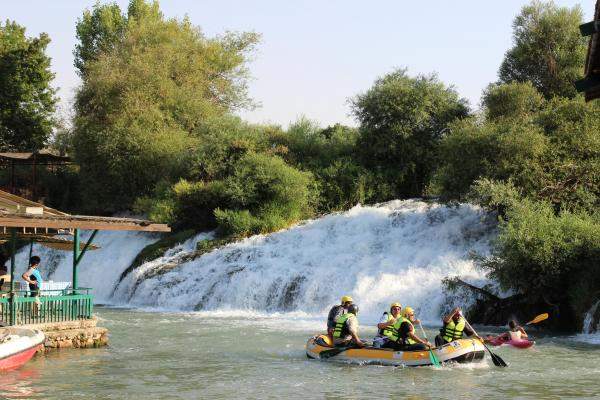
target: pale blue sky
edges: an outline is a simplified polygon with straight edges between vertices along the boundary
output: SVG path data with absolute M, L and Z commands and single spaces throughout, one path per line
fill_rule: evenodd
M 286 126 L 302 114 L 325 125 L 339 122 L 354 125 L 346 99 L 369 88 L 375 79 L 397 67 L 407 67 L 410 74 L 437 72 L 444 82 L 454 85 L 462 96 L 467 98 L 473 107 L 478 106 L 482 89 L 496 79 L 498 68 L 505 52 L 511 45 L 511 26 L 513 18 L 528 1 L 514 0 L 489 1 L 485 0 L 430 1 L 384 0 L 379 1 L 343 0 L 298 1 L 284 0 L 162 0 L 161 7 L 167 17 L 182 17 L 186 15 L 209 36 L 229 30 L 236 31 L 254 30 L 264 36 L 250 68 L 254 78 L 250 85 L 250 95 L 263 105 L 256 110 L 242 113 L 243 118 L 253 122 L 273 122 Z M 83 10 L 92 6 L 96 0 L 71 1 L 63 0 L 0 0 L 0 18 L 14 20 L 27 28 L 28 36 L 47 31 L 52 40 L 48 52 L 52 59 L 52 69 L 56 74 L 54 85 L 60 88 L 59 95 L 65 108 L 69 108 L 74 90 L 79 82 L 73 66 L 72 50 L 75 44 L 75 25 Z M 585 13 L 586 21 L 591 20 L 595 0 L 556 0 L 557 4 L 571 7 L 580 3 Z M 125 10 L 129 0 L 116 0 Z

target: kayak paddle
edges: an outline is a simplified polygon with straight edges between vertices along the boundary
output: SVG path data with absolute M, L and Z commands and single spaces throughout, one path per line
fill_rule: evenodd
M 537 316 L 532 320 L 526 323 L 525 325 L 535 324 L 545 320 L 549 317 L 548 313 L 544 313 Z
M 499 367 L 506 367 L 508 366 L 501 357 L 491 351 L 482 339 L 482 341 L 481 342 L 490 355 L 494 364 L 495 365 Z M 467 326 L 475 335 L 479 336 L 477 333 L 463 315 L 463 317 L 465 320 Z
M 430 360 L 435 367 L 439 367 L 440 365 L 440 363 L 438 359 L 434 353 L 433 352 L 431 348 L 429 348 L 429 356 Z M 422 332 L 423 336 L 426 341 L 428 341 L 426 334 L 419 320 L 419 325 Z

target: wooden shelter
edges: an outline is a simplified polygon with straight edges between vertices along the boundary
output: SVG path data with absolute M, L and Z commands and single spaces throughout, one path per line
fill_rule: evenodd
M 28 195 L 35 199 L 36 197 L 36 192 L 38 176 L 38 166 L 53 167 L 68 165 L 72 163 L 71 158 L 66 155 L 59 155 L 49 149 L 43 149 L 36 152 L 4 152 L 0 153 L 0 164 L 9 169 L 9 178 L 7 183 L 5 189 L 14 194 Z M 15 166 L 31 166 L 31 186 L 28 188 L 18 188 L 16 182 Z
M 576 87 L 578 91 L 584 92 L 586 101 L 600 98 L 600 0 L 597 0 L 593 21 L 581 25 L 580 29 L 583 36 L 590 36 L 585 68 L 585 78 L 576 82 Z
M 55 309 L 67 310 L 66 314 L 61 312 L 59 318 L 66 320 L 91 317 L 93 298 L 89 293 L 91 289 L 78 287 L 77 268 L 86 251 L 94 248 L 92 242 L 99 230 L 127 231 L 169 232 L 170 228 L 165 224 L 160 224 L 145 220 L 126 218 L 70 215 L 4 191 L 0 191 L 0 241 L 11 241 L 10 291 L 7 298 L 0 298 L 0 319 L 9 320 L 11 325 L 18 324 L 22 321 L 32 321 L 24 317 L 27 309 L 32 307 L 33 299 L 22 296 L 15 287 L 15 256 L 17 240 L 37 241 L 59 249 L 71 248 L 73 252 L 72 284 L 69 291 L 62 296 L 42 297 L 41 302 L 46 308 L 49 321 L 56 317 Z M 86 243 L 81 243 L 80 230 L 88 230 L 93 231 Z M 65 236 L 72 236 L 72 240 L 66 239 Z

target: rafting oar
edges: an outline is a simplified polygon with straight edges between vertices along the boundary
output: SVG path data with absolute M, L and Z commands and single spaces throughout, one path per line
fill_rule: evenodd
M 548 313 L 544 313 L 537 316 L 532 320 L 526 323 L 525 325 L 535 324 L 545 320 L 548 319 L 549 315 Z
M 429 348 L 429 356 L 430 360 L 434 366 L 439 367 L 440 365 L 440 363 L 437 357 L 433 352 L 431 348 Z M 428 339 L 420 321 L 419 320 L 419 325 L 423 335 L 424 339 L 428 342 Z
M 352 348 L 354 347 L 350 346 L 348 347 L 338 347 L 328 350 L 323 351 L 319 353 L 319 358 L 322 359 L 327 359 L 335 356 L 343 352 Z
M 490 355 L 494 364 L 495 365 L 499 367 L 506 367 L 508 366 L 501 357 L 491 351 L 488 346 L 487 346 L 483 340 L 481 340 L 481 342 Z M 479 336 L 477 333 L 463 315 L 463 319 L 465 320 L 466 325 L 475 335 Z

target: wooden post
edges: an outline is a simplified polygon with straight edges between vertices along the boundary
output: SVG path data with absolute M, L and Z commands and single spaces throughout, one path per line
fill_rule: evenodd
M 74 242 L 73 253 L 73 263 L 72 282 L 73 294 L 75 294 L 78 287 L 77 272 L 77 266 L 79 261 L 80 243 L 79 229 L 74 229 L 74 237 L 73 244 Z
M 14 294 L 15 286 L 15 261 L 16 243 L 17 237 L 16 232 L 16 228 L 11 228 L 11 268 L 10 303 L 10 326 L 15 325 L 16 317 L 16 309 L 15 292 Z

